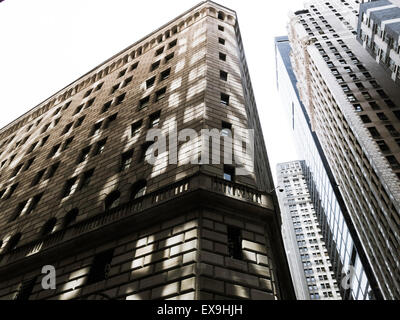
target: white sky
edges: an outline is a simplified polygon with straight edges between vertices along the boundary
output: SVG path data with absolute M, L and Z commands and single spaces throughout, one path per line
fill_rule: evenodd
M 4 0 L 0 5 L 0 129 L 12 121 L 105 60 L 197 4 L 201 0 L 155 0 L 151 1 L 115 0 Z M 303 8 L 303 0 L 281 0 L 277 1 L 257 0 L 219 0 L 215 1 L 237 12 L 245 51 L 264 134 L 272 172 L 275 178 L 276 164 L 297 159 L 288 121 L 285 117 L 282 104 L 277 93 L 275 79 L 275 62 L 273 37 L 285 35 L 289 10 L 297 10 Z

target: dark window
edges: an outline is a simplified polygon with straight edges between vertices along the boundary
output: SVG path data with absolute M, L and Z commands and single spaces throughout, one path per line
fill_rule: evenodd
M 97 91 L 101 89 L 103 85 L 104 82 L 103 82 L 99 84 L 98 84 L 95 89 L 95 91 Z
M 24 171 L 28 170 L 31 166 L 33 163 L 35 159 L 36 158 L 32 158 L 30 159 L 29 159 L 24 169 Z
M 162 48 L 157 49 L 155 53 L 155 56 L 157 56 L 162 54 L 164 50 L 164 47 L 160 47 Z
M 374 139 L 379 138 L 381 138 L 381 136 L 378 130 L 374 127 L 369 127 L 368 129 L 370 133 Z
M 170 49 L 177 45 L 177 39 L 176 39 L 172 41 L 171 41 L 168 46 L 168 49 Z
M 226 61 L 226 54 L 220 52 L 219 55 L 219 59 L 223 61 Z
M 86 109 L 92 106 L 95 100 L 95 98 L 90 99 L 87 103 L 86 102 L 85 109 Z
M 223 178 L 228 181 L 232 181 L 232 183 L 235 179 L 235 168 L 231 166 L 227 165 L 224 165 L 224 174 Z
M 160 63 L 160 60 L 157 61 L 151 65 L 150 71 L 154 71 L 155 70 L 159 67 Z
M 112 102 L 113 101 L 109 101 L 107 102 L 103 105 L 102 112 L 103 113 L 108 111 L 111 106 Z
M 105 200 L 105 209 L 108 210 L 117 207 L 119 204 L 120 196 L 120 192 L 118 191 L 114 191 L 107 196 Z
M 26 214 L 30 214 L 31 213 L 35 210 L 43 195 L 43 193 L 41 193 L 39 194 L 34 196 L 31 201 L 27 210 L 26 209 Z
M 100 141 L 96 144 L 96 148 L 94 154 L 94 155 L 98 155 L 102 153 L 103 153 L 106 143 L 107 139 L 107 138 Z
M 57 221 L 57 219 L 53 217 L 53 218 L 50 219 L 43 225 L 41 233 L 41 236 L 45 236 L 51 234 L 53 231 Z
M 390 152 L 390 148 L 387 145 L 384 140 L 380 140 L 375 142 L 377 143 L 379 147 L 382 152 Z
M 370 102 L 369 103 L 369 104 L 373 110 L 379 110 L 381 109 L 379 105 L 374 101 Z
M 51 165 L 51 167 L 49 169 L 46 179 L 49 179 L 53 177 L 58 168 L 60 164 L 60 162 L 58 162 Z
M 132 64 L 129 70 L 129 71 L 133 71 L 133 70 L 137 69 L 139 62 L 134 62 L 136 63 Z
M 139 133 L 142 125 L 142 120 L 140 120 L 131 125 L 131 135 L 132 137 Z
M 231 133 L 232 127 L 232 125 L 230 123 L 222 121 L 222 126 L 221 135 L 224 136 L 232 136 L 232 131 Z
M 101 130 L 102 124 L 103 122 L 101 121 L 95 124 L 94 125 L 92 130 L 92 134 L 91 134 L 92 136 L 95 135 L 99 134 Z
M 85 118 L 85 116 L 83 116 L 79 118 L 76 122 L 74 126 L 74 128 L 76 128 L 80 126 L 83 122 Z
M 226 93 L 221 93 L 221 102 L 220 100 L 221 104 L 223 104 L 229 106 L 229 95 L 225 94 Z
M 28 201 L 29 200 L 25 200 L 21 202 L 20 202 L 17 207 L 13 215 L 10 220 L 10 222 L 15 220 L 22 214 L 25 207 Z
M 134 78 L 132 76 L 128 78 L 124 80 L 124 81 L 121 87 L 122 88 L 126 87 L 132 80 Z
M 80 211 L 76 208 L 75 208 L 71 210 L 65 215 L 63 222 L 63 228 L 65 228 L 72 224 L 76 219 L 79 212 Z
M 225 39 L 221 38 L 218 39 L 219 44 L 225 45 Z
M 74 138 L 75 137 L 69 137 L 64 143 L 62 150 L 64 151 L 64 150 L 68 149 L 68 148 L 71 144 Z
M 62 195 L 63 198 L 69 196 L 73 190 L 73 186 L 74 186 L 77 179 L 78 178 L 74 177 L 70 179 L 65 183 L 65 184 Z
M 31 148 L 29 148 L 27 153 L 31 153 L 35 148 L 37 146 L 38 142 L 34 142 L 30 147 Z
M 131 165 L 132 161 L 133 154 L 133 150 L 129 150 L 121 155 L 121 162 L 120 171 L 124 171 L 129 169 Z
M 173 52 L 169 54 L 165 57 L 165 63 L 168 63 L 172 58 L 173 60 L 174 55 L 174 52 Z
M 388 119 L 384 113 L 380 112 L 381 113 L 377 113 L 378 118 L 383 121 L 389 120 Z
M 370 118 L 366 115 L 361 115 L 360 117 L 364 124 L 365 123 L 370 123 L 371 122 Z
M 141 109 L 147 107 L 150 101 L 150 96 L 149 96 L 142 98 L 139 102 L 139 109 Z
M 42 169 L 44 170 L 39 171 L 34 178 L 32 182 L 31 186 L 37 185 L 40 181 L 44 174 L 46 170 L 47 169 Z
M 11 176 L 11 177 L 15 177 L 20 171 L 23 165 L 24 164 L 19 164 L 14 170 Z
M 116 98 L 116 100 L 115 105 L 119 105 L 120 104 L 124 101 L 126 93 L 124 93 L 122 94 Z
M 34 277 L 34 278 L 22 282 L 14 299 L 15 300 L 25 301 L 29 300 L 29 298 L 33 290 L 34 286 L 36 282 L 37 277 Z
M 18 186 L 18 183 L 15 184 L 10 187 L 10 190 L 5 198 L 5 200 L 9 199 L 13 194 Z
M 112 124 L 117 118 L 118 113 L 116 113 L 112 115 L 107 118 L 105 122 L 104 129 L 105 129 L 109 128 Z
M 131 200 L 132 200 L 136 199 L 145 195 L 147 184 L 146 180 L 140 180 L 131 186 Z
M 60 143 L 56 145 L 52 147 L 52 148 L 48 156 L 48 158 L 50 158 L 54 156 L 55 156 L 55 155 L 58 151 L 60 147 L 61 143 Z
M 89 96 L 92 92 L 92 89 L 88 90 L 85 94 L 83 98 L 85 98 Z
M 232 226 L 228 226 L 227 230 L 228 240 L 228 249 L 229 255 L 231 258 L 241 260 L 243 256 L 242 253 L 242 244 L 241 231 L 239 228 Z
M 87 285 L 95 283 L 104 280 L 108 278 L 108 274 L 110 270 L 111 266 L 111 262 L 113 257 L 113 254 L 114 250 L 112 249 L 98 254 L 94 257 L 89 273 L 89 275 L 87 281 Z
M 153 77 L 147 80 L 146 83 L 146 89 L 147 89 L 153 86 L 155 82 L 156 77 L 154 75 Z
M 85 147 L 81 152 L 78 162 L 80 163 L 86 160 L 89 156 L 90 151 L 91 147 L 89 146 L 87 147 Z
M 41 147 L 43 147 L 45 145 L 49 138 L 49 135 L 45 137 L 41 140 Z
M 165 70 L 161 73 L 160 80 L 162 81 L 168 79 L 170 75 L 171 68 L 169 68 Z
M 148 160 L 149 158 L 153 153 L 153 146 L 154 142 L 152 141 L 148 141 L 142 145 L 141 148 L 141 155 L 139 161 L 139 162 L 143 162 L 144 160 Z
M 378 90 L 377 91 L 377 92 L 381 97 L 385 99 L 386 98 L 388 98 L 387 94 L 383 91 L 385 90 L 380 90 L 382 89 Z
M 61 134 L 62 135 L 66 134 L 67 133 L 68 133 L 71 128 L 73 124 L 72 122 L 68 124 L 64 127 L 64 129 Z
M 161 111 L 158 111 L 154 113 L 149 116 L 149 128 L 152 128 L 158 125 L 159 124 Z
M 166 91 L 166 87 L 161 88 L 160 90 L 156 91 L 155 96 L 155 100 L 156 102 L 159 101 L 165 97 Z
M 226 81 L 227 81 L 228 75 L 228 73 L 224 71 L 220 70 L 220 79 Z
M 384 100 L 388 107 L 392 108 L 396 108 L 396 105 L 393 103 L 394 102 L 389 99 L 385 99 L 387 100 Z
M 362 112 L 363 110 L 360 104 L 353 104 L 354 110 L 357 112 Z
M 42 128 L 41 133 L 42 133 L 46 132 L 50 125 L 50 124 L 51 123 L 47 124 Z
M 55 119 L 53 123 L 53 127 L 56 127 L 59 122 L 61 118 L 60 116 L 59 118 Z
M 400 119 L 400 111 L 396 111 L 398 110 L 394 111 L 393 112 L 393 113 L 399 121 Z
M 118 75 L 118 78 L 124 76 L 127 70 L 128 69 L 123 69 L 125 70 L 120 71 Z
M 224 27 L 220 25 L 218 25 L 218 30 L 223 32 L 224 31 Z
M 78 106 L 75 111 L 74 115 L 78 114 L 79 113 L 80 113 L 83 108 L 83 104 L 79 106 Z
M 94 169 L 91 169 L 87 171 L 83 174 L 82 180 L 80 185 L 80 189 L 82 189 L 88 186 L 90 182 L 92 175 L 93 177 Z

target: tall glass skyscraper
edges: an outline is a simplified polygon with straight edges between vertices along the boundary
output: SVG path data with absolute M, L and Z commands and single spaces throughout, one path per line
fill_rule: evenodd
M 350 221 L 336 182 L 327 161 L 317 136 L 312 130 L 310 118 L 304 106 L 301 102 L 297 88 L 297 81 L 290 60 L 291 48 L 287 37 L 277 37 L 275 41 L 277 86 L 293 131 L 299 156 L 305 160 L 303 170 L 314 206 L 331 260 L 333 271 L 338 282 L 341 293 L 343 299 L 356 299 L 361 300 L 375 298 L 380 298 L 380 294 L 376 287 L 375 282 L 355 232 Z

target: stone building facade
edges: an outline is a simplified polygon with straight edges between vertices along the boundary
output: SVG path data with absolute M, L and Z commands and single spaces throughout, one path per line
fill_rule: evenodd
M 0 208 L 0 299 L 280 299 L 289 299 L 294 297 L 280 231 L 279 211 L 256 107 L 235 12 L 210 1 L 204 1 L 106 61 L 0 130 Z M 237 152 L 243 145 L 234 142 L 234 153 L 243 156 L 231 165 L 195 163 L 206 145 L 200 136 L 177 140 L 175 133 L 188 128 L 196 130 L 217 128 L 225 138 L 249 128 L 254 130 L 255 159 Z M 44 265 L 54 266 L 56 273 L 56 289 L 43 289 L 41 272 Z M 167 148 L 163 151 L 146 140 L 148 130 L 157 128 L 166 136 Z M 235 174 L 238 162 L 249 174 L 243 175 Z M 147 163 L 153 153 L 158 156 L 154 164 Z

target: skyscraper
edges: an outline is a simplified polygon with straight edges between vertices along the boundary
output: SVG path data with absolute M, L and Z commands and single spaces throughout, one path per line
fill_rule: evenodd
M 316 133 L 312 131 L 310 119 L 304 106 L 300 100 L 297 88 L 297 80 L 290 61 L 290 46 L 288 37 L 278 37 L 275 39 L 276 59 L 277 86 L 288 118 L 290 122 L 298 154 L 304 161 L 302 174 L 305 176 L 307 185 L 318 221 L 331 262 L 335 279 L 339 284 L 339 289 L 343 299 L 356 299 L 360 300 L 381 297 L 358 237 L 354 229 L 338 187 Z
M 303 160 L 277 164 L 277 177 L 280 190 L 278 194 L 282 217 L 282 233 L 287 254 L 293 282 L 297 298 L 301 300 L 341 300 L 339 288 L 334 275 L 328 252 L 323 239 L 323 236 L 310 194 L 305 175 L 302 173 L 307 163 Z
M 2 214 L 0 222 L 0 299 L 193 299 L 243 298 L 248 299 L 286 299 L 294 297 L 280 231 L 280 219 L 271 175 L 235 12 L 210 1 L 204 1 L 96 67 L 0 130 L 0 203 Z M 213 143 L 222 137 L 224 149 Z M 234 154 L 225 151 L 230 141 Z M 213 162 L 206 160 L 210 149 Z
M 291 56 L 300 98 L 309 116 L 312 128 L 316 132 L 351 219 L 351 224 L 354 228 L 360 241 L 382 297 L 386 299 L 396 299 L 400 297 L 399 247 L 400 239 L 400 164 L 400 144 L 397 135 L 400 130 L 398 114 L 400 106 L 400 87 L 391 79 L 389 74 L 372 58 L 357 40 L 358 8 L 346 1 L 333 0 L 328 2 L 310 1 L 304 9 L 293 14 L 289 26 L 289 38 L 292 50 Z

